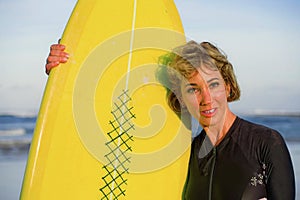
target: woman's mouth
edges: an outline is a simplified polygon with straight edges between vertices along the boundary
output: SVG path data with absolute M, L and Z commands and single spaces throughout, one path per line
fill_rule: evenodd
M 207 117 L 211 117 L 215 114 L 216 110 L 216 108 L 211 109 L 202 111 L 201 110 L 201 115 Z

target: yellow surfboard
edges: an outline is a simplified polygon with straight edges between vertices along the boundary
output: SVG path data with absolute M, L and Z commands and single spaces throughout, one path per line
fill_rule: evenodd
M 185 42 L 182 25 L 175 6 L 172 0 L 112 0 L 108 1 L 94 0 L 79 0 L 74 9 L 62 37 L 61 43 L 65 44 L 70 57 L 68 63 L 52 70 L 49 77 L 40 109 L 28 159 L 21 195 L 21 199 L 25 200 L 70 199 L 164 199 L 181 199 L 181 194 L 186 177 L 191 137 L 190 131 L 184 126 L 178 118 L 168 107 L 165 98 L 165 89 L 155 80 L 155 73 L 158 57 Z

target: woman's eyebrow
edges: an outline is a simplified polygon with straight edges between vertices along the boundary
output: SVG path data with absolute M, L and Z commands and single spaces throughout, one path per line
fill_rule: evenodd
M 198 85 L 195 83 L 187 83 L 185 86 L 185 87 L 196 86 Z
M 221 80 L 218 78 L 214 78 L 210 79 L 206 82 L 209 83 L 216 80 Z
M 207 81 L 207 83 L 209 83 L 216 80 L 221 80 L 219 78 L 215 77 L 216 78 L 212 78 Z M 186 87 L 193 86 L 197 86 L 197 84 L 195 83 L 188 83 L 184 86 Z

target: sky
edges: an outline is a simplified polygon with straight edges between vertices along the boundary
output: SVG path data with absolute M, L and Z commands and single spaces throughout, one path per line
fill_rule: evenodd
M 251 1 L 233 0 L 224 1 L 220 0 L 205 1 L 201 0 L 175 0 L 185 31 L 187 37 L 199 42 L 204 41 L 209 41 L 221 48 L 228 56 L 229 61 L 233 64 L 242 93 L 241 100 L 231 104 L 232 109 L 238 113 L 279 112 L 300 112 L 300 60 L 299 51 L 300 43 L 300 1 L 294 0 L 255 0 Z M 76 2 L 75 0 L 62 1 L 58 0 L 45 0 L 41 1 L 35 0 L 0 0 L 0 58 L 1 62 L 0 69 L 0 114 L 8 113 L 15 114 L 37 114 L 39 109 L 47 79 L 44 68 L 50 45 L 56 43 L 61 36 Z

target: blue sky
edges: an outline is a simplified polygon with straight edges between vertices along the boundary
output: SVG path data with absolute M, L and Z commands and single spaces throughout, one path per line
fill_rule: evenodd
M 233 110 L 237 112 L 280 111 L 300 111 L 300 88 L 300 58 L 299 54 L 300 40 L 300 2 L 295 0 L 272 0 L 236 1 L 230 0 L 226 1 L 220 0 L 209 1 L 197 0 L 175 0 L 178 9 L 184 26 L 186 35 L 199 42 L 204 40 L 212 42 L 225 51 L 234 66 L 242 91 L 241 100 L 232 104 Z M 37 114 L 47 79 L 44 71 L 45 60 L 49 52 L 49 48 L 52 43 L 56 43 L 61 36 L 76 1 L 45 0 L 41 2 L 37 0 L 14 0 L 10 1 L 0 0 L 0 23 L 1 27 L 0 36 L 0 58 L 1 62 L 0 69 L 0 113 L 25 113 Z

